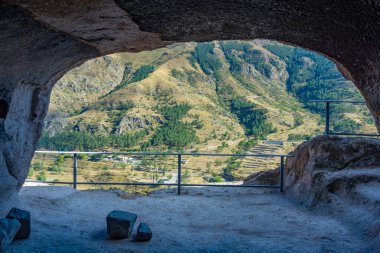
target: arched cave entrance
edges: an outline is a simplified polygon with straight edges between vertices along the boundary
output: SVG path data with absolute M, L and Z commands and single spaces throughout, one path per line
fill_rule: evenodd
M 41 139 L 41 149 L 61 151 L 89 151 L 113 149 L 120 151 L 145 151 L 142 147 L 149 147 L 149 152 L 165 152 L 171 142 L 175 151 L 178 136 L 183 136 L 188 133 L 177 134 L 168 127 L 161 129 L 170 130 L 176 137 L 158 144 L 153 143 L 154 134 L 134 144 L 125 143 L 114 146 L 99 138 L 96 145 L 92 138 L 105 135 L 114 139 L 123 139 L 125 134 L 147 131 L 155 133 L 166 120 L 158 109 L 168 93 L 173 97 L 169 104 L 178 106 L 186 102 L 198 117 L 199 121 L 207 127 L 195 128 L 189 125 L 191 129 L 197 130 L 198 143 L 190 142 L 183 147 L 187 153 L 196 150 L 201 153 L 220 152 L 256 153 L 268 148 L 273 153 L 286 154 L 302 141 L 323 133 L 324 125 L 315 116 L 324 114 L 324 108 L 308 101 L 312 99 L 362 99 L 353 84 L 343 78 L 332 62 L 317 53 L 272 41 L 256 40 L 258 41 L 217 41 L 201 43 L 179 43 L 152 51 L 133 54 L 121 53 L 93 59 L 70 71 L 56 84 L 51 97 L 51 110 L 47 121 L 48 131 Z M 238 181 L 243 180 L 259 169 L 257 163 L 263 162 L 263 158 L 257 159 L 236 160 L 243 164 L 233 171 L 222 171 L 225 164 L 219 157 L 202 162 L 202 156 L 199 160 L 192 158 L 182 166 L 183 171 L 190 170 L 190 183 L 208 183 L 217 180 Z M 158 174 L 155 183 L 161 178 L 166 178 L 165 172 L 161 174 L 163 165 L 158 160 L 159 166 L 132 166 L 126 163 L 121 171 L 109 171 L 112 161 L 120 161 L 121 158 L 103 156 L 102 160 L 111 164 L 94 166 L 86 160 L 96 160 L 89 156 L 79 162 L 82 172 L 87 171 L 96 172 L 91 182 L 116 183 L 131 182 L 152 183 L 153 173 Z M 72 161 L 68 157 L 65 169 L 56 167 L 52 170 L 45 170 L 48 181 L 65 181 L 65 177 L 72 176 Z M 338 124 L 334 124 L 335 115 L 331 120 L 334 126 L 340 127 L 339 131 L 352 132 L 347 125 L 356 122 L 346 117 Z M 279 163 L 277 158 L 266 158 L 260 169 L 276 169 Z M 286 149 L 272 145 L 267 145 L 262 141 L 268 137 L 273 141 L 286 142 Z M 164 170 L 176 176 L 176 157 L 171 157 L 170 164 Z M 41 169 L 36 167 L 35 173 L 30 175 L 29 179 L 40 179 Z M 257 121 L 252 121 L 253 109 L 263 113 Z M 260 137 L 250 127 L 254 123 L 260 126 Z M 35 161 L 42 162 L 49 168 L 48 160 L 40 160 L 43 155 L 38 154 Z M 206 144 L 207 140 L 221 139 L 219 143 Z M 239 148 L 236 144 L 241 141 L 247 144 L 244 149 Z M 157 115 L 161 115 L 162 121 L 154 126 Z M 89 181 L 89 175 L 84 179 L 81 174 L 78 182 Z M 306 114 L 298 104 L 307 108 L 311 112 Z M 236 116 L 240 120 L 234 121 L 226 112 Z M 254 141 L 261 145 L 252 150 L 247 147 L 254 148 Z M 62 130 L 60 122 L 69 122 Z M 214 173 L 205 170 L 207 163 Z M 347 108 L 351 113 L 356 113 L 355 108 Z M 131 171 L 126 179 L 125 168 Z M 228 124 L 234 124 L 232 129 L 224 126 Z M 134 75 L 142 72 L 146 70 L 145 75 Z M 228 122 L 223 124 L 221 115 Z M 209 145 L 218 149 L 206 149 Z M 345 116 L 341 110 L 338 116 Z M 220 165 L 213 165 L 217 159 Z M 363 121 L 367 129 L 370 125 Z M 160 166 L 160 174 L 155 170 Z M 56 174 L 57 170 L 66 172 Z
M 70 4 L 60 1 L 13 1 L 5 0 L 0 3 L 0 21 L 3 31 L 1 35 L 0 73 L 1 87 L 10 90 L 13 100 L 11 114 L 7 115 L 5 125 L 6 136 L 0 149 L 0 169 L 5 171 L 0 178 L 0 199 L 4 200 L 16 195 L 25 180 L 48 106 L 51 89 L 59 78 L 70 69 L 88 59 L 116 52 L 149 50 L 180 41 L 210 41 L 216 39 L 251 39 L 258 38 L 278 40 L 322 53 L 335 61 L 345 77 L 353 81 L 364 97 L 375 119 L 378 129 L 380 129 L 380 44 L 380 27 L 379 22 L 380 4 L 375 1 L 370 2 L 350 1 L 346 2 L 284 1 L 218 1 L 200 0 L 196 2 L 172 0 L 166 1 L 135 1 L 111 0 L 81 1 Z M 33 106 L 38 110 L 37 117 L 31 118 L 29 112 Z M 34 99 L 36 88 L 43 91 L 39 93 L 37 106 Z M 1 200 L 0 209 L 4 210 L 9 203 Z

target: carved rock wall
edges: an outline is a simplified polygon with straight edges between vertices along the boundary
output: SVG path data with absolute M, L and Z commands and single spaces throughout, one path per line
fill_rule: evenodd
M 286 194 L 300 201 L 309 206 L 319 208 L 335 215 L 347 223 L 359 228 L 365 237 L 370 241 L 374 248 L 380 249 L 380 230 L 378 224 L 380 224 L 380 196 L 379 192 L 380 186 L 380 139 L 345 138 L 318 136 L 311 140 L 300 145 L 293 153 L 294 157 L 288 158 L 285 167 L 285 176 Z

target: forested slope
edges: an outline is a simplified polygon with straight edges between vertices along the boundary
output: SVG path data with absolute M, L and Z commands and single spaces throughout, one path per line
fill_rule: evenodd
M 128 53 L 111 55 L 91 60 L 71 71 L 59 81 L 54 90 L 51 104 L 44 134 L 40 141 L 40 148 L 65 150 L 120 149 L 173 149 L 220 150 L 227 149 L 235 151 L 254 144 L 259 139 L 301 140 L 322 132 L 323 106 L 318 104 L 308 103 L 310 99 L 328 98 L 333 99 L 360 99 L 360 95 L 352 83 L 344 79 L 333 63 L 324 57 L 306 50 L 268 41 L 215 41 L 207 43 L 190 43 L 176 44 L 162 49 L 134 54 Z M 349 131 L 371 130 L 372 119 L 366 111 L 349 105 L 341 105 L 333 108 L 333 128 L 338 131 L 344 130 Z

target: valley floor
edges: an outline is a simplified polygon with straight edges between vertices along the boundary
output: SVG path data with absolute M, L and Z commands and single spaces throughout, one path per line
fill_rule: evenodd
M 52 252 L 56 253 L 65 252 L 172 252 L 313 252 L 366 252 L 366 245 L 355 231 L 329 216 L 320 215 L 292 202 L 279 193 L 271 193 L 255 189 L 191 188 L 184 189 L 181 196 L 176 195 L 174 189 L 161 190 L 145 197 L 136 197 L 118 192 L 110 192 L 98 190 L 90 191 L 76 191 L 67 187 L 37 186 L 25 186 L 20 194 L 26 209 L 30 210 L 32 215 L 32 234 L 30 239 L 13 242 L 6 252 Z M 113 241 L 107 240 L 105 217 L 113 209 L 125 210 L 138 214 L 138 219 L 135 230 L 139 222 L 146 222 L 151 226 L 153 233 L 152 241 L 145 243 L 138 243 L 127 240 Z

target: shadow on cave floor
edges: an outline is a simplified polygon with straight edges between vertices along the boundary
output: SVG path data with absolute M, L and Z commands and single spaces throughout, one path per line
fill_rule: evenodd
M 343 224 L 331 217 L 317 214 L 287 199 L 281 194 L 255 189 L 242 189 L 199 187 L 186 188 L 181 196 L 175 195 L 175 189 L 160 190 L 148 196 L 129 198 L 119 192 L 97 190 L 87 191 L 76 191 L 69 187 L 36 186 L 23 188 L 20 193 L 25 208 L 32 212 L 32 234 L 30 239 L 13 242 L 7 252 L 156 252 L 324 252 L 363 252 L 365 244 L 356 234 Z M 126 240 L 116 241 L 107 240 L 105 217 L 113 209 L 126 210 L 138 214 L 138 222 L 147 222 L 153 230 L 153 239 L 147 243 L 137 243 Z

